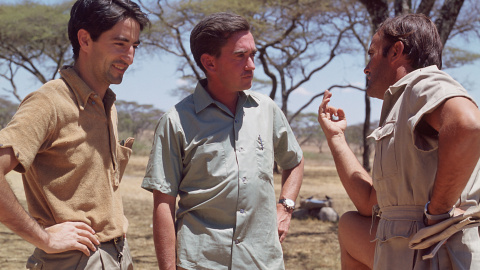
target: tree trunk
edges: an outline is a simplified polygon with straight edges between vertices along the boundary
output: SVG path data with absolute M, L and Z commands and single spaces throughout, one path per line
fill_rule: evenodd
M 440 11 L 440 16 L 436 19 L 435 23 L 441 39 L 443 46 L 447 41 L 449 36 L 454 26 L 459 13 L 462 6 L 463 6 L 464 0 L 445 0 L 445 1 Z
M 375 33 L 378 27 L 382 22 L 388 18 L 388 0 L 359 0 L 366 8 L 369 14 L 372 27 L 372 35 Z M 370 99 L 365 91 L 365 119 L 363 129 L 363 166 L 365 170 L 369 172 L 371 171 L 370 162 L 370 147 L 368 143 L 367 137 L 370 130 L 370 120 L 371 108 Z
M 395 14 L 396 16 L 399 15 L 409 13 L 411 12 L 411 7 L 412 5 L 411 0 L 395 0 L 394 5 Z
M 360 0 L 360 1 L 366 8 L 370 16 L 370 18 L 372 26 L 372 33 L 376 33 L 375 32 L 378 27 L 384 20 L 388 18 L 388 1 L 386 0 Z
M 429 17 L 432 9 L 435 3 L 435 0 L 422 0 L 416 12 L 416 13 L 420 14 L 421 13 Z

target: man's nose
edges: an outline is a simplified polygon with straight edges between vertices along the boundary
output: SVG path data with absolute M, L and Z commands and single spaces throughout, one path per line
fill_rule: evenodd
M 135 53 L 135 49 L 134 46 L 130 46 L 128 50 L 122 55 L 122 60 L 126 62 L 129 66 L 130 65 L 134 62 L 133 61 Z
M 370 71 L 370 66 L 369 68 L 370 63 L 368 63 L 366 67 L 364 69 L 364 74 L 369 75 Z
M 247 63 L 245 67 L 246 70 L 255 70 L 255 68 L 254 59 L 251 57 L 249 57 L 247 61 Z

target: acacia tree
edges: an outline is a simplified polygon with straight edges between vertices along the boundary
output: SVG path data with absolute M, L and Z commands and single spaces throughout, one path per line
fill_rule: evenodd
M 136 137 L 146 130 L 153 130 L 153 129 L 159 118 L 163 115 L 163 111 L 156 108 L 152 105 L 141 105 L 136 102 L 119 100 L 115 103 L 116 107 L 118 116 L 118 128 L 119 132 L 127 133 L 129 137 L 130 136 Z
M 304 145 L 308 143 L 312 143 L 316 145 L 321 153 L 323 143 L 325 140 L 325 136 L 320 126 L 318 125 L 317 118 L 318 117 L 316 113 L 301 113 L 295 118 L 293 120 L 290 124 L 293 131 L 298 141 L 300 146 Z
M 27 1 L 17 4 L 0 4 L 0 77 L 8 81 L 10 85 L 9 87 L 2 87 L 4 91 L 8 92 L 14 96 L 19 102 L 22 99 L 18 93 L 16 80 L 19 71 L 24 71 L 30 74 L 42 84 L 56 77 L 60 67 L 71 60 L 70 44 L 67 34 L 67 26 L 69 18 L 69 11 L 72 1 L 56 5 L 43 5 Z

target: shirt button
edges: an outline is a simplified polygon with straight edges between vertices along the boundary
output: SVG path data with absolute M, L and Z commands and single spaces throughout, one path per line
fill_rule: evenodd
M 246 177 L 242 177 L 242 182 L 245 183 L 246 183 L 247 178 Z
M 235 241 L 236 242 L 234 243 L 238 245 L 240 242 L 240 240 L 236 239 Z
M 233 121 L 236 123 L 238 123 L 238 120 L 236 119 Z
M 243 146 L 242 148 L 241 146 L 238 151 L 241 152 L 244 150 Z
M 95 105 L 95 101 L 92 101 L 92 105 Z
M 245 210 L 244 209 L 240 209 L 240 213 L 244 214 L 245 212 Z

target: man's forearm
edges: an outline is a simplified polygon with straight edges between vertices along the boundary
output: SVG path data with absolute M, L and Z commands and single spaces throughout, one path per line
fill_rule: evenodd
M 6 180 L 5 175 L 11 171 L 14 167 L 18 165 L 18 161 L 16 159 L 12 148 L 0 148 L 0 222 L 2 223 L 15 233 L 27 241 L 40 248 L 45 247 L 48 241 L 48 234 L 24 209 L 20 204 Z
M 377 203 L 375 190 L 374 190 L 371 177 L 365 170 L 356 157 L 348 145 L 343 134 L 341 135 L 336 135 L 328 139 L 328 144 L 332 154 L 339 177 L 347 193 L 359 212 L 361 214 L 367 216 L 371 215 L 372 207 Z
M 303 180 L 304 162 L 303 156 L 299 164 L 293 168 L 282 171 L 282 187 L 279 199 L 290 199 L 295 201 L 299 193 L 300 188 Z M 282 204 L 277 204 L 277 222 L 279 238 L 280 242 L 283 242 L 288 232 L 291 219 L 291 215 L 293 211 L 285 208 Z
M 153 224 L 153 230 L 154 242 L 158 264 L 160 270 L 176 270 L 176 238 L 174 220 L 175 198 L 161 193 L 157 191 L 154 191 L 154 201 Z
M 299 164 L 295 167 L 291 169 L 284 170 L 282 173 L 282 188 L 280 196 L 280 199 L 287 198 L 295 201 L 299 193 L 300 188 L 303 181 L 304 164 L 304 160 L 302 156 L 302 159 Z
M 3 174 L 0 177 L 0 222 L 22 238 L 34 245 L 40 248 L 45 247 L 48 240 L 48 234 L 40 226 L 23 208 L 18 201 L 6 180 Z

